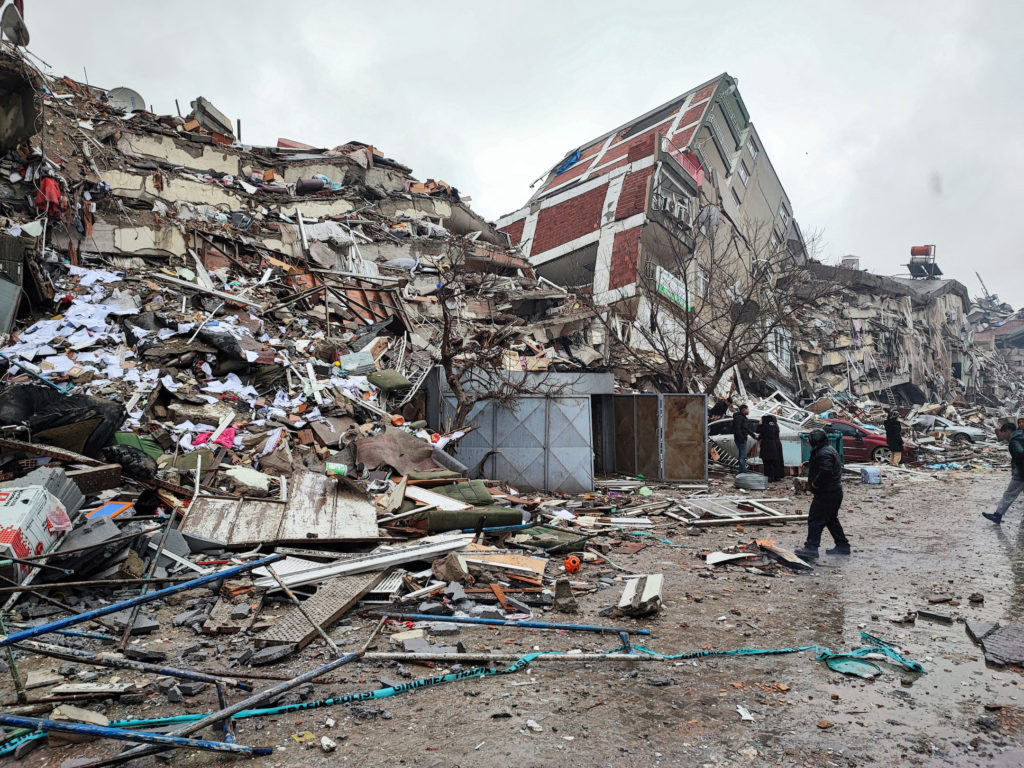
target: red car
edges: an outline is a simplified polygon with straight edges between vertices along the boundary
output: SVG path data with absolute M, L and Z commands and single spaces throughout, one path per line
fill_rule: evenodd
M 853 423 L 844 420 L 828 419 L 828 431 L 837 431 L 843 435 L 843 457 L 846 462 L 889 462 L 892 452 L 888 449 L 885 434 L 873 432 Z M 904 438 L 903 462 L 915 461 L 917 445 Z

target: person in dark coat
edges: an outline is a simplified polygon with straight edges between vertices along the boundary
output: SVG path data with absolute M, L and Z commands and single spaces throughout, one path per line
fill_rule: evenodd
M 759 454 L 762 460 L 764 472 L 770 483 L 784 478 L 785 473 L 783 458 L 783 451 L 780 434 L 780 430 L 775 415 L 763 415 L 757 429 L 759 444 Z
M 829 443 L 824 430 L 814 429 L 808 436 L 811 452 L 808 468 L 808 485 L 813 495 L 808 515 L 808 530 L 806 543 L 794 553 L 800 557 L 812 559 L 817 558 L 822 532 L 826 527 L 834 540 L 836 546 L 825 553 L 832 555 L 851 555 L 851 547 L 837 516 L 843 499 L 842 480 L 842 463 L 837 452 Z
M 723 400 L 718 400 L 709 412 L 708 417 L 709 421 L 714 421 L 723 418 L 726 414 L 733 401 L 731 397 L 728 397 Z
M 1008 442 L 1008 447 L 1011 463 L 1011 480 L 999 503 L 995 512 L 989 513 L 981 513 L 983 517 L 997 524 L 1001 524 L 1002 519 L 1007 510 L 1024 490 L 1024 429 L 1014 427 L 1012 422 L 1007 421 L 1000 426 L 996 433 L 998 439 Z
M 746 458 L 747 452 L 747 439 L 752 436 L 756 437 L 755 427 L 748 417 L 749 410 L 747 405 L 741 405 L 733 417 L 733 435 L 737 450 L 739 466 L 739 471 L 743 473 L 747 472 Z
M 891 453 L 890 463 L 894 466 L 898 466 L 901 461 L 904 448 L 902 433 L 902 427 L 898 413 L 894 408 L 888 415 L 884 423 L 886 435 L 887 446 Z

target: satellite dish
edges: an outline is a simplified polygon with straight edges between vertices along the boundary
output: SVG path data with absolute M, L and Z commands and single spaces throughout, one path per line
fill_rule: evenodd
M 108 92 L 107 97 L 110 104 L 126 112 L 132 112 L 138 110 L 146 110 L 146 104 L 142 96 L 134 90 L 126 87 L 116 87 Z
M 0 31 L 16 46 L 24 47 L 28 45 L 30 39 L 28 30 L 20 13 L 15 5 L 11 4 L 4 11 L 0 20 Z

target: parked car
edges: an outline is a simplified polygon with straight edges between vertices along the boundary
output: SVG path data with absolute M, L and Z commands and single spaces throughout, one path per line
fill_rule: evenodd
M 888 462 L 891 457 L 891 452 L 888 448 L 884 432 L 876 432 L 848 421 L 833 419 L 828 419 L 828 430 L 840 432 L 843 436 L 843 457 L 845 462 Z M 904 437 L 903 461 L 913 461 L 916 457 L 917 445 Z
M 719 454 L 728 457 L 728 463 L 735 463 L 738 459 L 735 443 L 732 433 L 734 419 L 731 416 L 708 423 L 708 438 Z M 783 459 L 785 466 L 799 466 L 801 453 L 799 436 L 799 432 L 780 422 L 780 438 L 783 448 Z M 747 441 L 748 453 L 748 458 L 756 458 L 758 454 L 759 442 L 750 436 Z M 761 413 L 753 414 L 749 416 L 756 426 L 760 419 Z
M 959 425 L 943 417 L 935 416 L 933 425 L 928 425 L 928 419 L 920 417 L 910 424 L 916 431 L 928 433 L 940 432 L 950 437 L 953 441 L 970 443 L 979 440 L 985 440 L 990 437 L 989 433 L 978 427 Z

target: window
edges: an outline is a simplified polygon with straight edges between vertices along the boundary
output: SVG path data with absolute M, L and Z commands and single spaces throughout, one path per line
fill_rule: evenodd
M 744 186 L 746 186 L 748 182 L 749 178 L 749 172 L 743 160 L 741 160 L 737 168 L 737 172 Z
M 741 200 L 734 187 L 730 187 L 731 194 L 734 201 L 737 205 L 741 205 Z
M 746 144 L 747 148 L 752 160 L 756 158 L 759 152 L 759 150 L 755 142 L 752 137 L 748 137 Z
M 780 239 L 777 233 L 774 230 L 771 234 L 769 243 L 771 252 L 774 253 L 778 248 L 780 241 Z
M 784 231 L 788 227 L 790 215 L 786 208 L 785 203 L 781 203 L 778 214 Z

